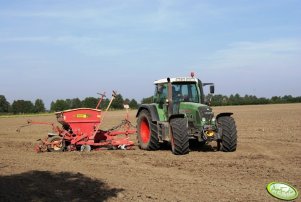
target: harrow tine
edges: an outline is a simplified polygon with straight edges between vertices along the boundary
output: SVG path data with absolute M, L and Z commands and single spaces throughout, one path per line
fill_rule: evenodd
M 112 96 L 115 98 L 117 94 L 117 91 L 115 90 L 113 90 Z
M 32 125 L 32 122 L 33 121 L 29 120 L 28 119 L 27 124 L 19 126 L 16 130 L 16 132 L 20 133 L 21 129 L 22 128 L 27 127 Z
M 105 91 L 104 93 L 100 94 L 102 93 L 96 93 L 100 95 L 101 95 L 101 96 L 95 109 L 98 109 L 100 105 L 104 98 L 105 97 L 106 97 L 105 93 L 106 95 Z

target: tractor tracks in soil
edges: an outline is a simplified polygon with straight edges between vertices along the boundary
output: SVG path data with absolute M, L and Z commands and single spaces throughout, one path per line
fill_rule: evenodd
M 301 117 L 301 104 L 293 104 L 291 105 L 280 105 L 217 107 L 213 109 L 215 114 L 225 111 L 232 111 L 237 125 L 238 133 L 238 144 L 237 151 L 229 153 L 217 152 L 210 148 L 196 149 L 186 155 L 180 156 L 173 155 L 169 149 L 154 151 L 144 151 L 137 148 L 127 151 L 119 150 L 93 151 L 88 153 L 74 152 L 55 153 L 51 152 L 36 154 L 33 149 L 37 139 L 45 137 L 50 129 L 46 127 L 30 127 L 22 129 L 21 133 L 14 132 L 16 128 L 26 122 L 27 118 L 2 118 L 0 122 L 0 180 L 8 183 L 12 179 L 32 181 L 28 178 L 38 174 L 37 180 L 43 182 L 44 188 L 48 188 L 47 183 L 56 186 L 53 194 L 57 194 L 57 199 L 61 201 L 69 201 L 61 196 L 65 190 L 59 186 L 67 182 L 60 180 L 58 184 L 53 181 L 65 175 L 71 183 L 75 179 L 84 179 L 87 184 L 77 186 L 73 189 L 72 184 L 67 184 L 69 193 L 84 192 L 87 201 L 97 201 L 92 195 L 101 197 L 98 201 L 239 201 L 276 201 L 266 191 L 266 185 L 273 181 L 277 181 L 290 183 L 300 191 L 301 187 L 301 149 L 300 123 Z M 110 128 L 124 118 L 124 112 L 114 112 L 111 118 L 109 112 L 106 116 L 104 128 Z M 5 195 L 11 201 L 19 200 L 18 196 L 25 196 L 30 190 L 19 188 L 10 195 Z M 31 119 L 49 122 L 56 122 L 55 117 L 49 116 L 42 116 Z M 135 111 L 130 111 L 131 122 L 135 122 Z M 89 197 L 92 192 L 85 190 L 102 191 L 104 195 L 98 194 L 93 194 Z M 101 185 L 102 189 L 95 189 L 94 185 Z M 82 199 L 79 194 L 74 193 L 77 199 Z M 135 136 L 130 137 L 135 141 Z M 42 192 L 47 196 L 48 192 Z

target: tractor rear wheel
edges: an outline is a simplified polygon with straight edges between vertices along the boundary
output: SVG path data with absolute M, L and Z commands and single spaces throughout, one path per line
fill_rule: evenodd
M 52 144 L 49 144 L 47 147 L 48 151 L 53 152 L 62 152 L 64 149 L 65 145 L 63 139 L 62 141 L 62 137 L 58 136 L 53 136 L 48 138 L 48 142 Z
M 235 122 L 233 118 L 229 116 L 221 116 L 223 117 L 219 117 L 217 121 L 218 121 L 219 127 L 221 128 L 222 132 L 222 138 L 220 142 L 218 142 L 218 149 L 225 152 L 232 152 L 236 150 L 237 144 L 237 131 Z
M 177 155 L 181 155 L 188 154 L 189 152 L 189 139 L 187 127 L 187 120 L 184 118 L 173 118 L 172 120 L 171 118 L 170 124 L 172 132 L 171 139 L 171 145 L 173 154 Z
M 150 115 L 149 111 L 145 110 L 142 110 L 139 114 L 137 120 L 137 137 L 140 149 L 149 150 L 155 150 L 159 149 L 159 142 L 157 128 L 156 124 L 152 123 L 151 115 Z

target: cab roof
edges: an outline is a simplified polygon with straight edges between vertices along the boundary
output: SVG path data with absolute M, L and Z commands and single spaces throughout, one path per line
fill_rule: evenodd
M 198 79 L 197 78 L 189 77 L 176 77 L 174 78 L 170 78 L 170 82 L 172 83 L 177 82 L 198 82 Z M 165 79 L 162 79 L 154 81 L 154 84 L 162 84 L 167 83 L 167 78 L 163 78 Z

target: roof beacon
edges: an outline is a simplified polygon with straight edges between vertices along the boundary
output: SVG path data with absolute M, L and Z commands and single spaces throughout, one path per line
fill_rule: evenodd
M 193 78 L 195 74 L 193 73 L 195 72 L 191 72 L 191 77 Z

